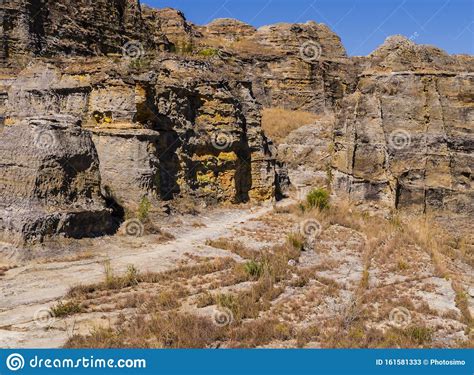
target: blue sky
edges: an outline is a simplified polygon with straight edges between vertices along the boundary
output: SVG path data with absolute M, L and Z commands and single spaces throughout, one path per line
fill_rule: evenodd
M 350 55 L 366 55 L 382 44 L 387 36 L 397 34 L 405 35 L 420 44 L 433 44 L 451 53 L 465 53 L 474 54 L 474 0 L 273 0 L 142 0 L 142 3 L 161 8 L 170 7 L 182 10 L 190 21 L 200 25 L 205 24 L 216 18 L 229 17 L 236 18 L 258 27 L 264 25 L 280 22 L 305 22 L 309 20 L 327 24 L 341 37 L 345 47 Z

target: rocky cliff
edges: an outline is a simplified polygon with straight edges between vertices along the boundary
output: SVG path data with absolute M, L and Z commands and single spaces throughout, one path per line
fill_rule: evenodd
M 443 211 L 466 213 L 473 212 L 473 110 L 473 78 L 474 60 L 472 56 L 450 56 L 438 48 L 418 45 L 401 36 L 391 37 L 379 48 L 367 57 L 347 57 L 339 38 L 324 25 L 311 22 L 304 24 L 280 24 L 252 30 L 249 26 L 236 21 L 227 20 L 212 23 L 201 29 L 205 44 L 214 44 L 230 55 L 223 55 L 228 68 L 252 80 L 257 97 L 264 105 L 311 111 L 324 116 L 320 123 L 296 130 L 280 148 L 280 156 L 288 164 L 295 183 L 301 184 L 319 183 L 325 175 L 336 194 L 348 194 L 355 201 L 377 203 L 390 208 L 407 208 L 418 212 Z M 216 35 L 225 35 L 224 41 L 216 41 Z
M 95 1 L 83 0 L 68 0 L 60 1 L 38 0 L 10 0 L 2 2 L 0 17 L 3 37 L 0 43 L 0 55 L 6 58 L 17 60 L 25 56 L 78 55 L 91 55 L 117 53 L 121 53 L 123 48 L 136 48 L 135 44 L 138 40 L 144 48 L 152 50 L 163 50 L 170 46 L 166 38 L 156 26 L 156 14 L 149 12 L 143 14 L 139 0 L 99 0 Z
M 95 235 L 112 231 L 123 218 L 135 216 L 144 200 L 166 211 L 168 202 L 187 198 L 209 203 L 259 201 L 279 197 L 289 184 L 285 166 L 277 160 L 275 147 L 261 130 L 261 105 L 311 111 L 325 116 L 326 121 L 295 131 L 280 148 L 280 155 L 294 171 L 303 170 L 305 183 L 310 184 L 313 176 L 329 178 L 335 194 L 348 194 L 355 200 L 376 202 L 391 208 L 412 208 L 418 211 L 441 210 L 472 212 L 473 122 L 472 56 L 450 56 L 436 48 L 417 45 L 403 38 L 393 37 L 368 57 L 348 57 L 338 36 L 322 23 L 279 24 L 258 29 L 239 21 L 222 18 L 202 27 L 189 23 L 181 12 L 171 9 L 150 9 L 135 1 L 70 1 L 10 0 L 2 3 L 0 18 L 3 36 L 0 46 L 3 67 L 0 76 L 0 119 L 3 130 L 0 148 L 2 185 L 0 196 L 2 227 L 20 234 L 21 239 L 42 238 L 52 233 L 73 236 Z M 38 129 L 52 145 L 46 152 L 24 142 L 35 139 Z M 20 209 L 34 204 L 36 215 L 25 215 Z M 95 224 L 74 226 L 85 217 Z M 21 156 L 12 152 L 22 148 Z
M 412 208 L 420 212 L 445 210 L 463 213 L 474 213 L 474 191 L 472 186 L 474 161 L 474 81 L 472 57 L 453 57 L 436 48 L 416 45 L 403 37 L 392 37 L 370 56 L 370 64 L 359 76 L 356 91 L 341 101 L 335 124 L 333 166 L 335 172 L 333 184 L 336 191 L 345 191 L 358 200 L 382 201 L 395 208 Z
M 224 202 L 234 203 L 267 200 L 279 195 L 286 178 L 284 170 L 275 160 L 275 149 L 262 132 L 260 124 L 260 104 L 254 99 L 251 83 L 230 77 L 225 80 L 211 64 L 175 54 L 157 54 L 156 32 L 161 27 L 178 32 L 181 26 L 165 19 L 169 11 L 141 10 L 138 4 L 98 3 L 88 7 L 79 15 L 73 11 L 63 25 L 56 11 L 73 6 L 67 2 L 44 3 L 45 18 L 40 23 L 43 27 L 40 37 L 27 28 L 20 32 L 17 26 L 8 29 L 5 46 L 8 59 L 1 78 L 3 133 L 0 147 L 2 182 L 1 193 L 3 228 L 16 233 L 24 240 L 41 239 L 49 235 L 84 236 L 108 233 L 116 229 L 117 220 L 135 216 L 144 200 L 149 204 L 165 209 L 166 202 L 176 199 L 200 200 L 209 204 Z M 28 20 L 29 3 L 10 2 L 8 20 Z M 69 21 L 77 21 L 88 15 L 88 8 L 94 13 L 82 29 L 69 29 Z M 78 54 L 90 54 L 98 57 L 69 56 L 69 48 L 73 46 Z M 140 33 L 152 24 L 152 19 L 158 27 L 143 37 Z M 37 213 L 29 215 L 22 211 L 33 205 L 38 206 Z M 128 49 L 131 38 L 136 38 L 135 47 L 139 49 L 130 53 Z M 26 54 L 35 56 L 26 67 L 22 57 Z M 102 34 L 103 17 L 112 22 Z M 48 37 L 53 34 L 59 36 L 59 44 Z M 37 49 L 30 47 L 38 38 L 40 45 Z M 57 34 L 53 28 L 58 27 L 65 32 Z M 124 56 L 109 55 L 119 50 Z M 37 151 L 35 138 L 43 148 Z M 89 220 L 89 225 L 82 225 L 80 220 Z M 169 40 L 159 32 L 160 40 Z M 20 35 L 20 40 L 14 40 L 13 35 Z M 174 33 L 169 36 L 178 43 Z M 77 210 L 82 216 L 75 220 Z M 20 156 L 13 151 L 20 149 Z

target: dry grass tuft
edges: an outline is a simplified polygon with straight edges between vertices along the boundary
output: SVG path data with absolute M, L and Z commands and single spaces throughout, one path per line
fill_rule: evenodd
M 210 240 L 206 241 L 206 245 L 219 249 L 230 251 L 235 254 L 236 254 L 245 259 L 253 259 L 255 256 L 255 251 L 246 247 L 243 243 L 239 241 L 235 241 L 225 238 L 221 238 L 216 240 Z
M 82 336 L 76 335 L 69 339 L 65 347 L 68 348 L 207 348 L 222 336 L 222 329 L 214 324 L 208 319 L 187 314 L 171 312 L 173 313 L 155 314 L 150 317 L 138 316 L 129 322 L 124 322 L 121 326 L 116 329 L 108 328 L 100 328 L 93 330 L 89 336 Z
M 301 111 L 293 111 L 280 108 L 264 108 L 262 115 L 262 126 L 266 135 L 270 137 L 274 141 L 279 144 L 293 131 L 303 126 L 311 124 L 321 119 L 321 116 L 313 113 Z

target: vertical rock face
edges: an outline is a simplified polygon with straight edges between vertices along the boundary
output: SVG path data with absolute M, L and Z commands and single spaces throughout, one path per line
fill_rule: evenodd
M 471 65 L 466 64 L 463 57 L 456 59 L 434 48 L 417 46 L 405 39 L 396 37 L 388 40 L 385 45 L 374 53 L 372 66 L 360 77 L 356 93 L 343 98 L 335 127 L 335 150 L 333 164 L 335 171 L 334 187 L 336 191 L 345 191 L 358 200 L 382 201 L 395 208 L 410 208 L 420 211 L 446 210 L 458 212 L 473 212 L 473 201 L 472 170 L 474 166 L 474 140 L 472 132 L 474 127 L 474 78 Z
M 204 36 L 203 44 L 208 40 L 215 44 L 221 44 L 223 49 L 236 58 L 228 58 L 226 62 L 227 68 L 234 68 L 238 74 L 247 77 L 252 80 L 256 97 L 265 106 L 305 110 L 321 113 L 333 110 L 335 102 L 355 86 L 356 66 L 348 59 L 340 38 L 325 25 L 312 22 L 301 24 L 289 24 L 285 23 L 262 27 L 257 30 L 239 21 L 225 19 L 215 21 L 201 28 Z M 220 42 L 224 37 L 225 43 Z
M 126 59 L 117 64 L 106 58 L 70 59 L 58 58 L 44 62 L 35 62 L 15 74 L 15 78 L 5 80 L 6 94 L 5 114 L 6 134 L 5 141 L 12 150 L 17 143 L 15 129 L 22 129 L 33 121 L 42 121 L 44 117 L 56 119 L 60 125 L 64 116 L 71 116 L 80 122 L 65 126 L 59 139 L 71 142 L 67 137 L 70 128 L 87 138 L 91 148 L 90 164 L 96 177 L 86 176 L 84 184 L 77 184 L 85 190 L 68 194 L 75 197 L 86 196 L 103 209 L 103 220 L 110 219 L 113 213 L 105 209 L 105 203 L 130 215 L 136 214 L 144 197 L 155 204 L 179 198 L 205 201 L 209 203 L 258 201 L 270 199 L 281 192 L 280 186 L 286 182 L 284 170 L 276 161 L 273 146 L 263 133 L 260 124 L 260 106 L 252 95 L 251 84 L 239 81 L 221 81 L 208 65 L 200 62 L 166 58 L 159 58 L 146 69 L 136 68 Z M 21 164 L 10 153 L 4 154 L 2 174 L 10 174 L 10 165 L 27 164 L 27 159 L 36 158 L 34 150 L 26 149 Z M 53 146 L 49 150 L 51 158 L 62 158 L 66 164 L 71 162 L 69 158 L 81 160 L 81 156 L 74 153 L 74 144 L 65 143 L 63 154 Z M 53 210 L 68 201 L 53 203 L 49 200 L 43 204 Z M 17 194 L 19 205 L 30 205 L 26 196 Z M 45 183 L 43 193 L 52 199 L 47 190 L 56 188 Z M 94 194 L 90 193 L 86 182 L 93 182 Z M 10 205 L 6 198 L 10 189 L 6 189 L 3 204 Z M 95 226 L 106 233 L 105 223 Z M 67 182 L 61 180 L 58 184 L 67 188 Z M 51 233 L 62 232 L 56 226 Z M 95 235 L 96 231 L 83 232 Z
M 473 212 L 472 170 L 473 166 L 473 58 L 468 56 L 449 56 L 439 49 L 415 45 L 404 38 L 393 37 L 368 57 L 348 58 L 338 36 L 321 23 L 281 24 L 256 29 L 237 20 L 221 19 L 199 28 L 189 23 L 181 12 L 170 9 L 157 10 L 141 6 L 137 0 L 91 1 L 10 0 L 2 2 L 0 51 L 3 65 L 0 76 L 0 104 L 1 168 L 0 215 L 3 231 L 14 231 L 21 239 L 34 240 L 57 234 L 79 236 L 106 233 L 114 230 L 114 215 L 135 214 L 144 197 L 158 205 L 180 198 L 200 199 L 209 203 L 257 201 L 278 197 L 289 183 L 285 166 L 276 160 L 276 149 L 261 130 L 261 104 L 330 114 L 335 120 L 300 129 L 289 137 L 282 150 L 286 160 L 309 173 L 304 179 L 331 177 L 335 192 L 347 193 L 356 200 L 382 202 L 390 207 L 427 211 L 437 209 Z M 53 142 L 57 147 L 37 150 L 37 132 Z
M 187 21 L 183 13 L 177 10 L 171 8 L 157 9 L 147 7 L 143 7 L 143 14 L 148 24 L 152 25 L 152 27 L 162 31 L 165 36 L 172 44 L 172 50 L 192 48 L 195 39 L 201 37 L 200 32 L 191 24 Z
M 207 25 L 199 28 L 206 38 L 224 38 L 230 41 L 234 41 L 238 40 L 242 38 L 248 38 L 254 36 L 257 30 L 252 26 L 245 23 L 241 21 L 229 18 L 223 18 L 214 20 Z
M 3 37 L 0 43 L 0 52 L 4 58 L 17 59 L 26 55 L 34 55 L 49 56 L 57 54 L 68 55 L 95 55 L 115 53 L 122 53 L 122 48 L 138 41 L 145 48 L 152 50 L 166 49 L 169 44 L 159 29 L 154 28 L 152 23 L 146 22 L 142 16 L 141 8 L 138 0 L 98 0 L 92 2 L 88 0 L 65 0 L 61 1 L 39 0 L 7 0 L 1 9 L 0 19 L 2 25 Z
M 72 237 L 90 236 L 111 233 L 115 230 L 110 211 L 106 207 L 100 193 L 99 163 L 96 150 L 89 134 L 81 129 L 80 124 L 72 118 L 55 115 L 53 119 L 45 117 L 25 118 L 13 127 L 7 127 L 2 134 L 2 141 L 0 145 L 0 164 L 2 176 L 0 188 L 0 221 L 2 237 L 14 238 L 25 241 L 41 240 L 47 237 L 62 234 Z

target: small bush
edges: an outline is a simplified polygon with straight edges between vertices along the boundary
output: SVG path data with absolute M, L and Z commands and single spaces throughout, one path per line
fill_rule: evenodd
M 260 262 L 258 262 L 251 260 L 253 261 L 248 261 L 245 265 L 245 270 L 248 275 L 255 279 L 256 279 L 260 278 L 264 271 L 264 264 Z
M 82 308 L 78 302 L 74 301 L 70 301 L 65 303 L 61 302 L 60 302 L 51 308 L 51 312 L 55 318 L 63 317 L 75 314 L 82 312 Z
M 330 195 L 328 191 L 326 189 L 322 188 L 317 188 L 319 189 L 314 189 L 308 194 L 306 198 L 308 206 L 311 208 L 317 208 L 321 210 L 323 210 L 329 208 L 329 203 Z
M 149 211 L 151 207 L 151 203 L 150 202 L 146 196 L 144 196 L 141 201 L 139 206 L 138 213 L 138 219 L 143 222 L 147 220 L 149 215 Z
M 430 329 L 426 327 L 422 326 L 409 326 L 411 327 L 407 327 L 404 331 L 405 336 L 407 337 L 414 342 L 420 345 L 422 345 L 431 341 L 432 339 L 432 333 Z
M 211 58 L 219 55 L 219 50 L 214 48 L 205 48 L 201 50 L 200 50 L 198 54 L 201 56 L 206 57 L 207 57 Z
M 104 263 L 104 283 L 107 287 L 107 289 L 112 289 L 113 285 L 115 284 L 116 278 L 114 275 L 110 260 L 106 260 Z
M 288 242 L 291 246 L 293 248 L 297 250 L 302 251 L 304 246 L 304 239 L 301 234 L 297 233 L 289 233 L 287 239 L 288 237 Z
M 128 286 L 137 285 L 139 282 L 139 272 L 137 268 L 133 265 L 128 265 L 127 270 L 127 272 L 125 276 L 124 284 Z

